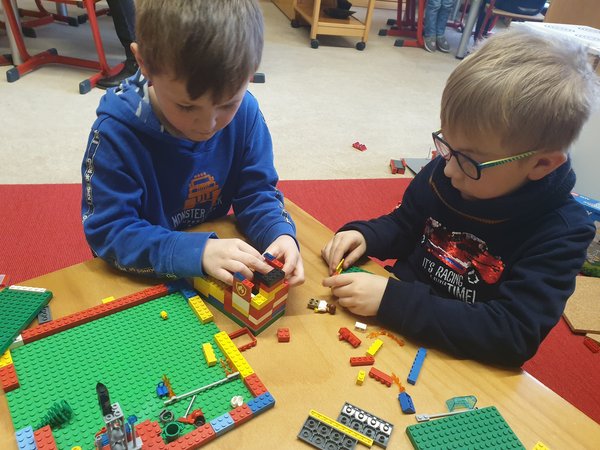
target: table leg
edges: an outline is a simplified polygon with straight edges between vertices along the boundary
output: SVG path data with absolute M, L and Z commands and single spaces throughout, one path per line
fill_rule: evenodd
M 483 0 L 472 0 L 470 6 L 469 14 L 468 14 L 458 49 L 456 54 L 456 58 L 462 59 L 466 56 L 467 50 L 468 45 L 478 16 L 478 12 L 480 8 L 481 4 Z

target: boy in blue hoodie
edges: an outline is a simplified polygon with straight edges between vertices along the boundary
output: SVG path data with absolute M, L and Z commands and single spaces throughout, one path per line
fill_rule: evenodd
M 369 221 L 347 223 L 321 251 L 331 274 L 343 256 L 347 268 L 365 254 L 381 259 L 397 259 L 390 278 L 360 272 L 327 277 L 322 284 L 331 287 L 340 304 L 358 315 L 377 316 L 379 321 L 407 337 L 460 356 L 498 364 L 519 366 L 534 355 L 542 341 L 560 318 L 595 231 L 584 209 L 570 196 L 576 179 L 567 154 L 597 98 L 598 82 L 588 62 L 585 49 L 572 42 L 545 37 L 531 32 L 513 30 L 491 37 L 481 48 L 458 65 L 447 81 L 441 104 L 441 130 L 433 133 L 433 140 L 440 156 L 427 165 L 408 186 L 401 205 L 392 213 Z
M 97 111 L 98 118 L 93 125 L 82 167 L 83 185 L 82 214 L 85 236 L 94 252 L 117 268 L 133 273 L 170 277 L 211 276 L 230 284 L 236 271 L 251 279 L 253 270 L 265 273 L 272 269 L 260 254 L 265 251 L 284 261 L 283 269 L 291 286 L 304 281 L 304 270 L 295 235 L 295 226 L 285 209 L 283 196 L 276 188 L 278 177 L 274 167 L 271 137 L 256 100 L 246 89 L 259 65 L 263 47 L 263 18 L 258 2 L 245 0 L 137 0 L 136 5 L 136 42 L 131 47 L 141 71 L 103 96 Z M 185 232 L 179 231 L 226 215 L 232 207 L 241 228 L 256 248 L 239 239 L 220 239 L 212 232 Z

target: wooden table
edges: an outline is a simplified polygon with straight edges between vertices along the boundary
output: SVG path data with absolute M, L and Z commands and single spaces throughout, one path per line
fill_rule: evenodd
M 258 337 L 258 345 L 243 354 L 276 399 L 275 408 L 210 443 L 210 448 L 279 449 L 306 449 L 311 448 L 296 438 L 311 408 L 335 419 L 345 400 L 390 422 L 395 426 L 388 449 L 412 449 L 405 431 L 406 426 L 416 423 L 414 415 L 402 415 L 397 398 L 398 389 L 392 385 L 390 389 L 368 377 L 362 387 L 354 384 L 358 368 L 349 366 L 349 357 L 365 354 L 367 342 L 373 342 L 362 335 L 363 343 L 356 351 L 348 343 L 337 340 L 337 331 L 342 325 L 352 329 L 356 320 L 365 321 L 339 309 L 336 315 L 316 314 L 306 308 L 309 297 L 331 299 L 329 290 L 319 284 L 327 271 L 320 257 L 320 249 L 333 233 L 288 200 L 287 207 L 297 224 L 307 277 L 305 284 L 290 291 L 286 315 Z M 404 383 L 418 347 L 408 342 L 403 348 L 384 335 L 384 344 L 377 356 L 376 366 L 387 373 L 398 374 L 413 400 L 418 413 L 434 413 L 446 411 L 445 400 L 455 396 L 476 395 L 479 407 L 495 405 L 528 450 L 540 440 L 554 450 L 563 449 L 595 449 L 600 441 L 600 426 L 525 372 L 494 368 L 470 361 L 460 360 L 435 350 L 429 350 L 421 373 L 415 386 Z M 22 283 L 30 286 L 45 287 L 55 294 L 50 304 L 54 319 L 96 305 L 107 296 L 121 297 L 149 286 L 148 280 L 130 278 L 110 268 L 101 260 L 95 259 Z M 0 449 L 16 449 L 12 424 L 8 417 L 6 400 L 1 393 L 0 404 Z M 230 218 L 209 225 L 222 237 L 239 236 Z M 218 326 L 229 333 L 239 327 L 212 308 Z M 275 334 L 278 326 L 290 327 L 291 343 L 278 343 Z M 384 270 L 372 262 L 365 267 L 383 275 Z M 367 321 L 371 329 L 376 329 L 374 321 Z

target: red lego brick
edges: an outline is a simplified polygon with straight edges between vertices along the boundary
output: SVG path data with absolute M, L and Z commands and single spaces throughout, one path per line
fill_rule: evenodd
M 367 149 L 366 145 L 362 144 L 358 141 L 354 143 L 353 142 L 352 147 L 361 151 L 366 151 Z
M 228 412 L 233 419 L 236 427 L 252 418 L 253 413 L 249 406 L 244 403 L 244 404 Z
M 266 263 L 270 265 L 274 268 L 283 269 L 283 263 L 271 255 L 267 253 L 264 254 L 264 255 Z
M 175 441 L 168 444 L 165 448 L 171 450 L 192 450 L 197 449 L 208 442 L 216 438 L 217 436 L 210 423 L 206 423 L 206 424 L 180 437 Z M 146 450 L 146 446 L 144 442 L 143 447 Z
M 339 340 L 344 340 L 350 343 L 354 348 L 358 347 L 361 343 L 361 340 L 354 335 L 348 328 L 344 327 L 341 327 L 338 332 L 338 336 Z
M 244 327 L 237 330 L 229 334 L 230 339 L 232 340 L 241 336 L 245 334 L 250 338 L 250 342 L 239 347 L 237 347 L 240 352 L 242 352 L 248 349 L 253 347 L 257 345 L 257 340 L 248 328 Z
M 278 328 L 277 333 L 278 342 L 290 342 L 290 335 L 289 328 Z
M 363 356 L 361 357 L 352 357 L 350 358 L 350 362 L 351 366 L 362 366 L 373 365 L 376 359 L 372 356 Z
M 245 378 L 244 382 L 246 386 L 253 396 L 253 397 L 257 397 L 269 391 L 268 390 L 257 375 L 256 372 Z
M 0 385 L 5 393 L 7 393 L 18 388 L 20 386 L 16 372 L 13 364 L 9 364 L 0 368 Z
M 160 435 L 161 429 L 157 422 L 152 422 L 149 420 L 145 420 L 136 426 L 136 430 L 138 437 L 142 438 L 143 446 L 144 450 L 165 450 L 167 447 Z
M 598 353 L 600 350 L 600 344 L 594 340 L 586 336 L 583 341 L 585 346 L 589 348 L 588 349 L 594 353 Z
M 34 431 L 34 437 L 36 444 L 38 450 L 58 450 L 56 443 L 53 436 L 52 431 L 49 425 L 44 426 L 44 427 Z
M 22 336 L 25 343 L 32 342 L 57 333 L 109 315 L 163 296 L 168 294 L 168 289 L 166 285 L 161 284 L 115 300 L 109 303 L 97 305 L 86 310 L 69 315 L 23 331 Z
M 369 376 L 382 383 L 389 387 L 390 387 L 393 381 L 391 377 L 383 372 L 379 370 L 374 367 L 372 367 L 369 372 Z

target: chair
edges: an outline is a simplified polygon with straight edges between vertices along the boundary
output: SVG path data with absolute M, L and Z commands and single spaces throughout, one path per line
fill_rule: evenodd
M 544 6 L 546 0 L 531 0 L 522 3 L 528 3 L 527 7 L 521 7 L 517 4 L 520 2 L 515 2 L 514 11 L 516 12 L 513 12 L 495 7 L 497 0 L 490 0 L 490 1 L 486 8 L 485 17 L 476 37 L 476 40 L 480 40 L 488 28 L 488 24 L 492 21 L 489 27 L 490 30 L 494 28 L 499 18 L 502 17 L 507 18 L 509 22 L 515 19 L 522 21 L 544 22 L 544 15 L 540 12 Z M 537 4 L 539 4 L 539 8 L 536 8 Z
M 97 0 L 81 0 L 82 4 L 86 9 L 98 57 L 97 61 L 58 55 L 57 49 L 50 49 L 32 56 L 27 51 L 17 16 L 18 10 L 13 5 L 13 0 L 0 0 L 4 9 L 7 31 L 14 39 L 17 54 L 13 53 L 13 59 L 16 66 L 6 72 L 7 82 L 14 82 L 27 73 L 41 66 L 49 64 L 61 64 L 89 69 L 97 72 L 93 75 L 79 83 L 79 93 L 84 94 L 89 92 L 96 84 L 99 79 L 112 76 L 118 73 L 123 67 L 122 63 L 112 67 L 108 66 L 103 46 L 98 25 L 95 5 Z M 58 3 L 73 4 L 73 0 L 51 0 Z

